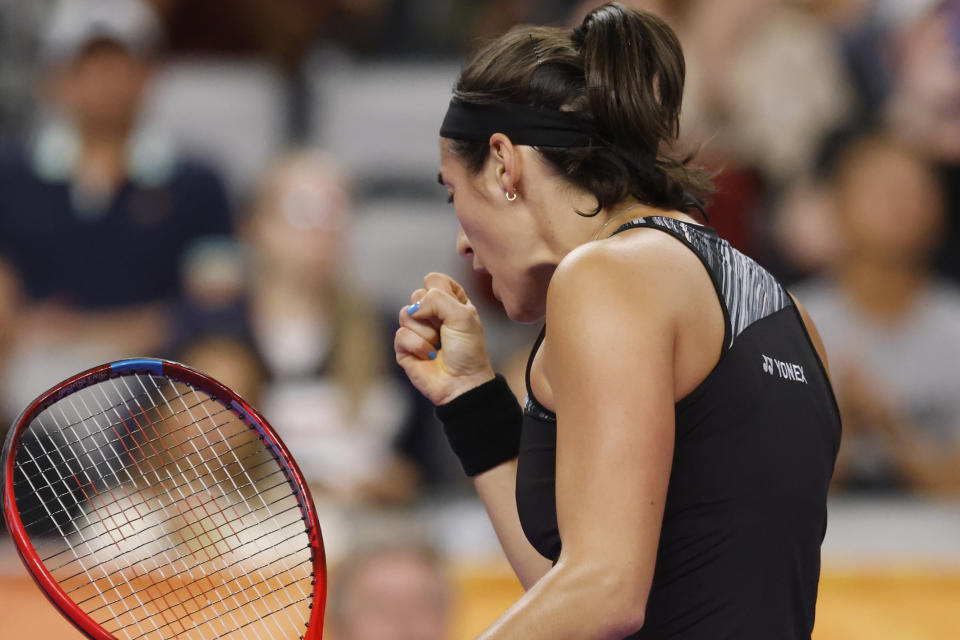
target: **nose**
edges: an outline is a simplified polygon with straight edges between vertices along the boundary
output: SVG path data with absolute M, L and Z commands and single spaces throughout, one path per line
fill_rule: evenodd
M 458 254 L 464 257 L 469 257 L 473 256 L 473 250 L 461 226 L 458 225 L 456 244 L 456 249 Z

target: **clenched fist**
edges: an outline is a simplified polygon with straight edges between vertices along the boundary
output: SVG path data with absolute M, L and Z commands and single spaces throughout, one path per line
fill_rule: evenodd
M 397 361 L 416 388 L 436 405 L 445 404 L 465 392 L 488 381 L 494 377 L 478 313 L 461 286 L 446 274 L 430 273 L 424 279 L 424 288 L 414 291 L 411 297 L 411 305 L 401 310 L 399 316 L 400 327 L 396 333 L 394 344 Z

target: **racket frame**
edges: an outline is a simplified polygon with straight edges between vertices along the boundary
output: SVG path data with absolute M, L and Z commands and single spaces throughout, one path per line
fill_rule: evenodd
M 42 411 L 61 399 L 83 388 L 117 377 L 134 374 L 147 374 L 166 377 L 184 383 L 208 394 L 228 408 L 254 430 L 281 465 L 287 480 L 297 497 L 305 524 L 312 561 L 314 598 L 310 606 L 310 616 L 303 634 L 304 640 L 321 640 L 326 596 L 326 562 L 321 531 L 313 501 L 303 475 L 289 451 L 263 416 L 232 390 L 209 376 L 177 362 L 153 358 L 131 358 L 97 366 L 72 376 L 40 395 L 20 414 L 7 435 L 2 450 L 2 474 L 0 480 L 4 518 L 18 554 L 32 578 L 47 598 L 81 633 L 94 640 L 121 640 L 108 632 L 72 600 L 43 564 L 27 533 L 16 505 L 13 484 L 17 449 L 23 432 Z

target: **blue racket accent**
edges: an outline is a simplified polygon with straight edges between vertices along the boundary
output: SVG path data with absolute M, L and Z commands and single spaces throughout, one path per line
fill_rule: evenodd
M 163 375 L 163 361 L 159 359 L 149 358 L 136 358 L 117 361 L 110 364 L 111 372 L 120 373 L 131 371 L 146 371 L 158 376 Z
M 235 400 L 231 399 L 231 407 L 239 414 L 250 424 L 254 426 L 255 428 L 259 426 L 259 422 L 252 417 L 243 407 L 240 403 Z
M 233 410 L 237 412 L 261 437 L 264 442 L 276 455 L 280 456 L 280 454 L 273 437 L 262 428 L 260 421 L 254 418 L 240 403 L 231 398 L 230 403 Z

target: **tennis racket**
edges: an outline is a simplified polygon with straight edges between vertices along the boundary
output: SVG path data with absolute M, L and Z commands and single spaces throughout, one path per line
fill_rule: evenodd
M 176 363 L 154 359 L 128 359 L 97 367 L 68 379 L 38 397 L 15 422 L 4 444 L 2 461 L 3 507 L 7 524 L 23 563 L 48 598 L 84 635 L 97 640 L 135 640 L 236 638 L 246 640 L 321 639 L 326 588 L 326 571 L 322 537 L 309 491 L 295 462 L 269 424 L 238 395 L 206 375 Z

